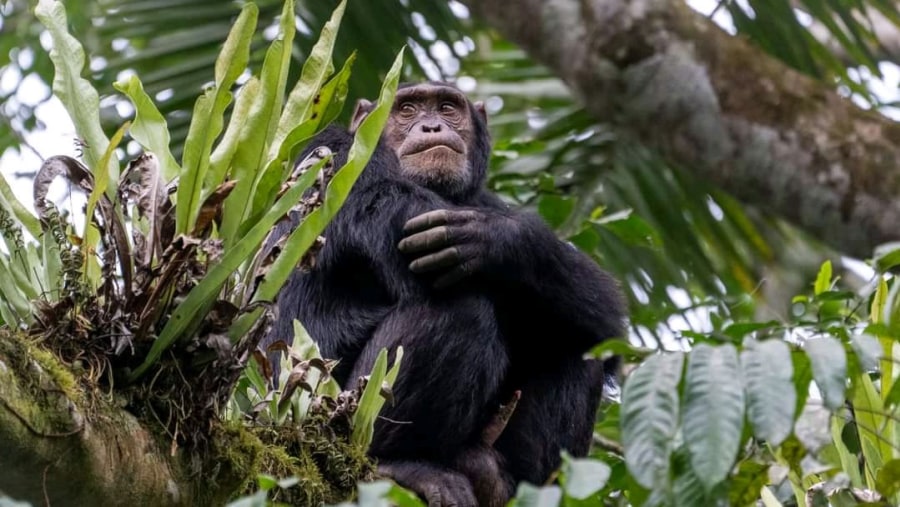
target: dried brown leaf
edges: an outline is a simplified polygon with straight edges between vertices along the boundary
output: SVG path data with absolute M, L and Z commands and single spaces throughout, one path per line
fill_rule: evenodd
M 68 156 L 53 156 L 44 161 L 34 178 L 33 187 L 33 201 L 35 209 L 42 220 L 46 218 L 47 210 L 46 198 L 51 184 L 57 177 L 63 177 L 71 183 L 87 193 L 90 193 L 93 187 L 93 179 L 89 170 L 80 161 Z
M 160 230 L 162 218 L 169 203 L 167 198 L 165 186 L 160 174 L 158 158 L 152 153 L 145 153 L 129 163 L 119 179 L 118 199 L 124 204 L 136 200 L 139 215 L 147 219 L 150 226 L 148 237 L 142 244 L 142 250 L 135 251 L 135 258 L 139 266 L 144 267 L 151 266 L 153 255 L 161 253 L 162 249 Z
M 192 235 L 199 237 L 203 235 L 214 219 L 220 216 L 223 202 L 233 190 L 237 183 L 236 179 L 220 184 L 206 199 L 201 206 L 197 220 Z

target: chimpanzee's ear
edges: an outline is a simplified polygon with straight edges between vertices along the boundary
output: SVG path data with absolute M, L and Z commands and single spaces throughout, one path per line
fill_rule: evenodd
M 480 115 L 485 124 L 487 124 L 487 118 L 485 106 L 483 101 L 478 101 L 473 104 L 474 109 L 475 109 Z
M 355 133 L 362 122 L 375 107 L 374 103 L 365 99 L 359 99 L 356 105 L 351 121 L 349 129 L 350 133 Z

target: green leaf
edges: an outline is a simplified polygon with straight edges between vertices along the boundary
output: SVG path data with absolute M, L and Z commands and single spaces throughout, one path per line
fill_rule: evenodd
M 683 362 L 683 353 L 669 353 L 652 356 L 631 373 L 625 383 L 622 400 L 621 419 L 622 439 L 625 449 L 625 456 L 627 467 L 638 483 L 646 488 L 651 489 L 667 481 L 673 442 L 679 419 L 679 400 L 677 387 L 681 377 Z
M 613 339 L 605 341 L 591 349 L 587 354 L 588 356 L 603 359 L 614 355 L 621 356 L 625 361 L 632 362 L 640 362 L 657 352 L 657 349 L 636 346 L 624 340 Z
M 232 162 L 232 179 L 237 181 L 235 188 L 225 201 L 220 234 L 225 242 L 226 248 L 240 239 L 238 232 L 241 224 L 250 211 L 247 203 L 253 201 L 256 185 L 267 164 L 267 149 L 277 126 L 279 113 L 283 104 L 285 87 L 295 29 L 294 24 L 293 2 L 288 1 L 284 3 L 280 27 L 280 39 L 274 40 L 267 50 L 260 75 L 260 86 L 246 122 L 242 130 Z
M 238 146 L 242 130 L 247 123 L 251 107 L 255 101 L 260 87 L 259 78 L 253 76 L 237 91 L 237 96 L 226 131 L 210 157 L 210 165 L 206 177 L 205 188 L 214 189 L 224 182 L 226 175 Z
M 691 455 L 692 467 L 705 487 L 710 490 L 727 476 L 734 465 L 740 443 L 744 413 L 744 396 L 737 351 L 732 344 L 714 346 L 699 343 L 689 354 L 685 385 L 683 430 L 686 445 Z
M 674 477 L 672 487 L 672 491 L 674 498 L 674 505 L 681 507 L 704 507 L 711 504 L 707 497 L 705 489 L 703 484 L 691 466 L 690 461 L 690 454 L 685 446 L 681 446 L 675 452 L 673 456 L 673 461 Z
M 562 493 L 559 487 L 552 486 L 539 487 L 523 482 L 518 486 L 515 498 L 508 504 L 513 507 L 556 507 L 560 504 L 562 497 Z
M 395 361 L 389 373 L 387 369 L 387 350 L 383 349 L 379 352 L 368 379 L 367 383 L 359 400 L 357 411 L 353 416 L 351 442 L 362 449 L 367 449 L 372 442 L 374 431 L 374 424 L 378 414 L 383 406 L 385 399 L 380 395 L 382 387 L 386 384 L 390 387 L 396 378 L 403 353 L 402 347 L 397 347 L 395 355 Z
M 876 327 L 883 328 L 876 331 L 867 329 L 863 332 L 869 333 L 873 332 L 877 333 L 878 340 L 882 348 L 881 357 L 881 393 L 885 406 L 894 406 L 900 399 L 900 383 L 894 382 L 893 373 L 893 350 L 894 340 L 888 336 L 884 336 L 887 331 L 883 326 L 889 320 L 888 313 L 888 305 L 889 289 L 884 276 L 879 276 L 869 311 L 870 318 L 872 323 L 869 327 Z
M 95 290 L 99 285 L 101 276 L 100 267 L 95 258 L 95 250 L 100 238 L 98 227 L 95 223 L 94 214 L 95 208 L 100 198 L 106 191 L 109 185 L 109 171 L 100 171 L 94 177 L 93 188 L 88 197 L 85 214 L 84 238 L 80 247 L 83 254 L 84 261 L 83 276 Z M 99 162 L 100 167 L 108 167 L 112 160 L 118 169 L 118 163 L 115 158 L 114 153 L 130 124 L 126 122 L 116 132 Z
M 15 278 L 11 272 L 6 258 L 0 255 L 0 313 L 5 323 L 11 327 L 15 327 L 24 322 L 29 321 L 28 317 L 31 313 L 31 307 L 27 299 L 15 282 Z
M 358 501 L 357 505 L 360 507 L 385 507 L 389 503 L 385 501 L 390 499 L 390 505 L 394 505 L 398 507 L 425 507 L 426 504 L 421 501 L 417 496 L 409 491 L 386 480 L 367 483 L 360 483 L 358 489 Z
M 728 326 L 721 332 L 728 336 L 737 339 L 742 339 L 749 334 L 758 331 L 777 327 L 781 324 L 776 321 L 770 321 L 766 322 L 735 323 Z
M 385 496 L 385 498 L 391 501 L 394 506 L 401 507 L 426 507 L 426 504 L 414 493 L 398 485 L 393 485 Z
M 653 226 L 630 210 L 625 210 L 604 217 L 599 219 L 591 220 L 594 224 L 600 225 L 611 231 L 624 242 L 629 245 L 636 246 L 642 246 L 655 249 L 661 248 L 663 243 L 659 233 Z
M 747 397 L 748 417 L 753 427 L 755 436 L 776 448 L 791 433 L 797 397 L 792 379 L 793 371 L 790 348 L 782 341 L 775 339 L 762 341 L 750 341 L 740 355 L 741 366 Z
M 843 403 L 845 399 L 847 372 L 847 359 L 842 344 L 836 339 L 828 336 L 821 337 L 807 340 L 804 345 L 804 349 L 809 357 L 811 362 L 814 379 L 823 396 L 825 406 L 832 410 L 837 410 Z
M 611 473 L 611 469 L 607 464 L 595 459 L 581 458 L 575 458 L 564 452 L 562 457 L 563 461 L 561 468 L 561 479 L 562 489 L 566 497 L 576 500 L 585 500 L 596 494 L 606 485 Z
M 337 117 L 346 99 L 351 68 L 355 59 L 355 52 L 347 60 L 339 73 L 321 88 L 317 96 L 318 102 L 314 101 L 311 117 L 291 130 L 281 143 L 277 158 L 270 160 L 259 179 L 253 198 L 252 210 L 246 223 L 253 223 L 253 218 L 263 213 L 271 204 L 277 189 L 283 178 L 283 167 L 287 161 L 291 160 L 297 147 L 320 131 Z
M 283 141 L 295 126 L 309 119 L 314 103 L 314 98 L 319 90 L 333 71 L 332 54 L 346 5 L 346 0 L 342 0 L 333 12 L 331 18 L 323 27 L 318 40 L 312 49 L 303 66 L 300 78 L 290 93 L 285 104 L 276 128 L 274 138 L 270 148 L 270 158 L 276 158 L 281 147 Z
M 0 208 L 5 209 L 32 237 L 37 238 L 42 235 L 40 222 L 35 215 L 30 212 L 18 199 L 15 195 L 4 175 L 0 172 Z
M 49 301 L 56 301 L 60 296 L 60 285 L 63 281 L 61 274 L 62 266 L 60 247 L 51 233 L 46 233 L 39 236 L 41 244 L 41 250 L 40 250 L 43 269 L 43 276 L 44 284 L 42 288 L 44 291 L 44 297 Z
M 850 343 L 852 348 L 858 359 L 863 370 L 868 371 L 874 371 L 878 368 L 879 362 L 883 355 L 883 351 L 882 346 L 878 339 L 868 334 L 856 334 L 851 338 Z
M 876 487 L 877 491 L 886 497 L 891 497 L 900 492 L 900 460 L 896 459 L 892 459 L 884 464 L 877 472 L 876 483 Z
M 814 290 L 815 295 L 818 295 L 829 290 L 831 286 L 832 272 L 832 264 L 830 260 L 826 260 L 822 265 L 815 281 Z
M 85 53 L 80 43 L 68 33 L 66 11 L 62 3 L 55 0 L 39 0 L 35 12 L 36 16 L 48 30 L 53 40 L 53 46 L 50 51 L 50 57 L 53 62 L 55 70 L 52 88 L 54 94 L 63 103 L 75 126 L 77 134 L 84 142 L 84 158 L 88 166 L 95 174 L 104 169 L 98 166 L 109 143 L 100 125 L 99 110 L 99 97 L 97 92 L 87 79 L 80 77 L 85 61 Z M 118 180 L 118 165 L 111 162 L 105 169 L 111 185 L 108 193 L 111 197 L 115 195 L 115 185 Z
M 875 247 L 873 257 L 877 270 L 881 273 L 885 273 L 897 266 L 900 265 L 900 242 L 890 242 Z
M 177 193 L 176 222 L 176 233 L 181 234 L 188 233 L 196 220 L 201 204 L 201 192 L 209 165 L 212 146 L 222 129 L 224 112 L 231 100 L 230 88 L 246 66 L 249 59 L 249 46 L 257 24 L 258 9 L 255 4 L 249 3 L 242 8 L 241 13 L 232 28 L 216 61 L 215 70 L 215 85 L 204 93 L 196 102 L 184 147 L 183 163 Z M 292 1 L 285 4 L 292 5 Z
M 850 396 L 855 418 L 856 425 L 864 457 L 869 468 L 874 472 L 877 468 L 874 463 L 890 460 L 893 455 L 892 443 L 896 426 L 885 411 L 882 400 L 869 375 L 865 373 L 858 373 L 853 379 Z
M 751 459 L 741 461 L 737 471 L 730 480 L 728 489 L 729 505 L 737 505 L 744 506 L 755 505 L 761 491 L 770 481 L 768 473 L 770 463 L 761 463 Z
M 259 488 L 264 491 L 268 491 L 274 488 L 279 484 L 276 478 L 270 475 L 261 473 L 257 475 L 257 483 Z
M 143 85 L 136 75 L 132 75 L 127 81 L 113 83 L 114 88 L 128 96 L 135 108 L 135 117 L 130 130 L 131 136 L 148 151 L 156 155 L 164 182 L 168 183 L 179 174 L 180 168 L 169 148 L 170 137 L 166 121 L 153 102 L 143 89 Z
M 838 452 L 838 456 L 843 470 L 848 476 L 853 487 L 860 488 L 864 487 L 859 469 L 859 457 L 849 450 L 843 439 L 843 433 L 846 426 L 842 417 L 831 417 L 831 428 L 832 442 Z
M 791 355 L 794 373 L 793 377 L 794 389 L 797 395 L 797 404 L 795 407 L 795 414 L 800 414 L 804 408 L 809 395 L 809 387 L 812 382 L 813 378 L 812 370 L 809 358 L 802 350 L 792 350 Z

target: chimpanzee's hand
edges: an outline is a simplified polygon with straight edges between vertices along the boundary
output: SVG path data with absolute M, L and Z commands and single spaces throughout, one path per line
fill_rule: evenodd
M 397 246 L 402 253 L 411 255 L 415 258 L 408 267 L 416 274 L 433 273 L 440 275 L 433 284 L 437 288 L 444 288 L 472 275 L 482 272 L 498 272 L 504 268 L 506 253 L 510 252 L 515 246 L 520 226 L 514 218 L 497 212 L 467 209 L 463 210 L 434 210 L 417 216 L 407 221 L 403 229 L 404 238 Z
M 379 476 L 393 479 L 398 484 L 415 492 L 426 501 L 429 507 L 474 507 L 478 505 L 471 483 L 463 474 L 425 462 L 388 461 L 379 463 L 376 471 Z

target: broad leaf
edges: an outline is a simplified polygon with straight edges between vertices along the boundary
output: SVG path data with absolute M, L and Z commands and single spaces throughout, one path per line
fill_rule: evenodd
M 4 209 L 9 215 L 15 219 L 16 223 L 20 224 L 32 237 L 37 238 L 41 235 L 41 226 L 39 220 L 18 200 L 4 175 L 0 172 L 0 208 Z
M 625 459 L 629 470 L 639 484 L 649 489 L 666 482 L 670 465 L 670 457 L 679 418 L 679 407 L 678 384 L 681 378 L 683 363 L 683 353 L 670 353 L 652 356 L 631 373 L 625 382 L 621 414 L 622 441 L 625 447 Z
M 340 72 L 320 89 L 313 102 L 311 115 L 306 121 L 300 122 L 293 128 L 283 140 L 277 155 L 274 159 L 270 160 L 260 177 L 253 198 L 253 202 L 249 218 L 243 224 L 252 223 L 255 217 L 265 212 L 271 204 L 274 195 L 284 176 L 284 164 L 288 162 L 299 146 L 319 132 L 336 118 L 342 108 L 346 98 L 350 74 L 355 57 L 355 52 L 345 63 Z
M 558 507 L 562 498 L 562 493 L 559 487 L 553 486 L 537 487 L 522 481 L 518 486 L 515 498 L 508 504 L 513 507 Z
M 222 129 L 224 121 L 223 115 L 232 98 L 230 89 L 239 75 L 246 67 L 249 57 L 250 42 L 255 30 L 258 13 L 257 7 L 251 3 L 244 6 L 239 17 L 233 26 L 216 61 L 214 87 L 208 90 L 196 101 L 184 148 L 183 165 L 178 185 L 176 215 L 176 233 L 186 233 L 192 229 L 201 205 L 201 192 L 209 166 L 212 146 Z M 293 2 L 285 2 L 286 7 Z
M 564 452 L 561 470 L 561 482 L 563 491 L 566 497 L 576 500 L 585 500 L 596 494 L 606 485 L 611 473 L 610 466 L 596 459 L 580 458 L 574 458 Z
M 258 79 L 254 75 L 238 90 L 234 108 L 231 112 L 229 123 L 222 138 L 211 155 L 209 169 L 207 173 L 205 186 L 209 189 L 216 189 L 224 180 L 238 146 L 240 136 L 249 116 L 251 107 L 256 100 L 260 84 Z
M 131 136 L 148 151 L 156 155 L 164 182 L 168 183 L 179 174 L 180 168 L 169 148 L 170 137 L 165 118 L 144 90 L 141 81 L 133 74 L 127 81 L 113 83 L 115 88 L 129 97 L 135 108 L 135 117 L 130 130 Z
M 267 162 L 267 146 L 272 139 L 284 99 L 284 93 L 293 39 L 295 32 L 293 2 L 285 2 L 280 25 L 280 38 L 272 42 L 267 51 L 260 74 L 259 87 L 243 128 L 232 161 L 231 179 L 237 180 L 237 185 L 225 203 L 220 233 L 227 247 L 239 240 L 238 230 L 245 217 L 249 212 L 247 203 L 252 201 L 257 181 Z
M 727 476 L 734 464 L 740 443 L 744 412 L 744 391 L 741 379 L 737 350 L 730 344 L 718 346 L 699 344 L 690 352 L 685 380 L 683 431 L 686 445 L 691 455 L 692 467 L 705 487 L 710 490 Z
M 817 385 L 823 396 L 825 406 L 832 410 L 836 410 L 844 403 L 847 378 L 847 358 L 841 342 L 831 336 L 824 336 L 807 340 L 803 347 L 811 361 L 813 376 Z
M 357 410 L 353 415 L 351 441 L 355 445 L 362 449 L 368 449 L 373 439 L 375 421 L 384 404 L 385 399 L 381 394 L 383 388 L 390 389 L 397 378 L 403 355 L 403 347 L 397 347 L 393 364 L 388 371 L 387 366 L 387 350 L 383 349 L 379 352 L 360 399 Z
M 309 119 L 313 106 L 315 96 L 334 70 L 331 59 L 335 42 L 346 6 L 346 0 L 342 0 L 334 10 L 331 18 L 322 29 L 320 36 L 303 65 L 300 78 L 290 93 L 285 104 L 277 125 L 273 141 L 270 147 L 270 159 L 275 158 L 280 150 L 282 142 L 295 126 Z
M 748 417 L 753 427 L 755 436 L 776 448 L 792 431 L 797 397 L 793 381 L 793 367 L 790 350 L 787 344 L 777 339 L 770 339 L 763 341 L 750 341 L 740 355 L 741 365 L 747 398 Z
M 711 504 L 707 498 L 704 486 L 691 466 L 690 461 L 690 454 L 686 447 L 681 446 L 673 455 L 674 477 L 672 487 L 672 494 L 674 498 L 674 504 L 680 507 L 704 507 Z
M 53 40 L 53 46 L 49 53 L 55 69 L 52 89 L 54 94 L 63 103 L 73 122 L 79 137 L 84 141 L 84 159 L 91 170 L 95 172 L 102 170 L 98 165 L 106 150 L 109 142 L 100 125 L 98 94 L 90 82 L 80 76 L 85 62 L 85 53 L 80 43 L 68 33 L 66 11 L 62 3 L 54 0 L 40 0 L 35 10 L 35 14 L 48 30 Z M 111 184 L 107 195 L 115 196 L 115 184 L 118 180 L 118 165 L 111 162 L 106 168 Z

